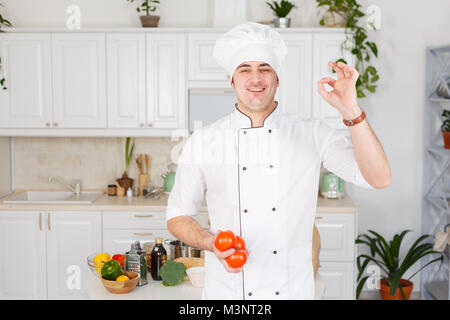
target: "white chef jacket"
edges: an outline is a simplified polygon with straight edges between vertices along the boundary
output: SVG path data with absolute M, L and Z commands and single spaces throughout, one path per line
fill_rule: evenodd
M 241 273 L 229 273 L 212 252 L 205 251 L 205 282 L 201 299 L 314 299 L 314 275 L 312 261 L 312 234 L 315 217 L 321 165 L 345 180 L 366 189 L 375 189 L 363 178 L 355 159 L 351 140 L 335 129 L 329 127 L 319 120 L 302 120 L 294 116 L 283 114 L 278 106 L 265 119 L 262 127 L 251 128 L 251 119 L 236 108 L 234 112 L 201 129 L 195 130 L 187 140 L 180 155 L 174 185 L 169 197 L 166 215 L 167 220 L 179 216 L 196 216 L 205 195 L 207 203 L 210 222 L 210 232 L 215 234 L 218 229 L 232 231 L 244 239 L 250 255 Z

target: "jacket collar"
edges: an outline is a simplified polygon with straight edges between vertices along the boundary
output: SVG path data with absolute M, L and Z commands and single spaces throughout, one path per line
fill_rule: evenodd
M 252 128 L 251 122 L 251 118 L 247 115 L 240 111 L 237 107 L 237 103 L 236 102 L 234 111 L 232 114 L 232 125 L 233 127 L 238 129 L 245 128 Z M 273 122 L 274 118 L 280 112 L 278 106 L 278 101 L 275 101 L 276 104 L 274 110 L 268 115 L 266 117 L 263 122 L 263 127 L 269 126 Z M 259 127 L 254 127 L 257 128 Z

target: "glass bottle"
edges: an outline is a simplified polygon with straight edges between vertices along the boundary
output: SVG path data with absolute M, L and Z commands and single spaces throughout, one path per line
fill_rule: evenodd
M 165 249 L 162 244 L 163 240 L 162 238 L 156 238 L 155 241 L 155 245 L 152 250 L 151 255 L 151 265 L 150 272 L 153 279 L 154 280 L 163 280 L 160 276 L 160 269 L 163 264 L 167 259 L 167 253 Z

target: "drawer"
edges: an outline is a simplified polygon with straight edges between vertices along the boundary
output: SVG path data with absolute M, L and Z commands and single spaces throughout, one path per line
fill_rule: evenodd
M 167 228 L 165 212 L 103 212 L 103 228 L 106 229 L 165 229 Z M 205 229 L 209 229 L 209 220 L 207 214 L 199 214 L 193 218 Z
M 160 237 L 164 239 L 174 239 L 173 235 L 171 235 L 169 231 L 165 229 L 151 229 L 117 230 L 112 229 L 108 230 L 103 230 L 103 251 L 106 252 L 116 253 L 117 252 L 124 253 L 130 250 L 131 244 L 136 241 L 140 241 L 142 248 L 146 242 L 154 242 L 154 239 Z M 169 247 L 165 245 L 164 246 L 169 255 Z
M 166 228 L 166 219 L 165 212 L 103 212 L 103 228 L 106 229 L 162 229 Z
M 348 300 L 355 299 L 356 294 L 355 293 L 356 287 L 354 283 L 355 279 L 354 273 L 355 271 L 355 267 L 354 263 L 322 262 L 318 272 L 323 278 L 325 288 L 323 296 L 323 300 L 338 300 L 343 299 Z
M 353 262 L 355 258 L 355 224 L 356 214 L 317 214 L 316 216 L 315 223 L 320 235 L 321 242 L 320 261 L 328 261 Z

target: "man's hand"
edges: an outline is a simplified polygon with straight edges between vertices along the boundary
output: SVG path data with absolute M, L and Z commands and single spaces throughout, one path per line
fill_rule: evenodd
M 226 261 L 226 258 L 232 255 L 235 251 L 235 249 L 233 248 L 227 250 L 222 252 L 217 249 L 214 244 L 215 240 L 220 232 L 221 232 L 221 230 L 217 230 L 217 232 L 211 244 L 212 251 L 223 265 L 225 269 L 229 272 L 234 273 L 238 273 L 242 271 L 243 269 L 242 267 L 238 268 L 231 268 Z M 248 252 L 246 249 L 245 251 L 248 257 Z
M 324 100 L 338 110 L 342 115 L 345 120 L 350 120 L 360 116 L 362 111 L 359 107 L 357 101 L 356 82 L 359 76 L 359 74 L 356 68 L 351 67 L 341 62 L 335 63 L 330 61 L 328 64 L 331 68 L 335 70 L 338 76 L 338 80 L 328 77 L 322 78 L 318 83 L 318 92 Z M 324 86 L 325 83 L 334 88 L 329 93 Z

